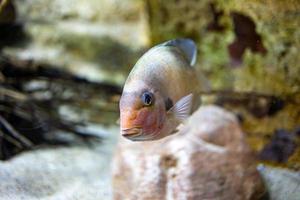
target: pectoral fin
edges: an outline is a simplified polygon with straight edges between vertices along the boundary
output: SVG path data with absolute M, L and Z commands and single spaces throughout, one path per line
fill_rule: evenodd
M 178 101 L 176 103 L 168 112 L 168 113 L 172 113 L 175 117 L 177 119 L 181 121 L 184 121 L 190 114 L 192 106 L 193 94 L 189 94 L 189 95 L 183 97 Z

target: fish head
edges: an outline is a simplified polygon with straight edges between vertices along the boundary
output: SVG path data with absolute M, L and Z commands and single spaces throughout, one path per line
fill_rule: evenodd
M 120 122 L 121 134 L 126 138 L 135 141 L 139 141 L 150 140 L 154 139 L 163 127 L 166 118 L 166 114 L 163 103 L 162 98 L 158 92 L 148 89 L 143 89 L 143 90 L 131 92 L 123 92 L 121 97 L 119 106 L 120 108 Z

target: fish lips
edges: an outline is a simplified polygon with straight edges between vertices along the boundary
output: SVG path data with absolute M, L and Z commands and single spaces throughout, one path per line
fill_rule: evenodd
M 140 142 L 144 141 L 155 140 L 155 134 L 146 134 L 144 133 L 142 128 L 138 127 L 133 128 L 123 129 L 121 131 L 123 137 L 132 141 L 140 141 Z
M 143 134 L 142 128 L 140 127 L 134 127 L 132 128 L 126 128 L 121 130 L 122 136 L 128 139 L 133 140 L 134 140 L 139 137 Z

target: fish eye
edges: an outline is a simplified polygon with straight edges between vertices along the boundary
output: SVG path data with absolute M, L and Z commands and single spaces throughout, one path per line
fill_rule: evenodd
M 142 101 L 145 106 L 149 106 L 153 104 L 154 100 L 154 95 L 150 92 L 144 92 L 141 97 Z

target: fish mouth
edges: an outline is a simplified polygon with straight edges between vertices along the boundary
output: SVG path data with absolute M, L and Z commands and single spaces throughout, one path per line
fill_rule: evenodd
M 132 127 L 134 128 L 129 128 L 123 129 L 121 130 L 122 134 L 122 136 L 126 137 L 127 138 L 132 140 L 133 139 L 142 135 L 143 131 L 142 133 L 142 128 L 140 127 Z
M 155 135 L 151 134 L 152 135 L 148 135 L 144 133 L 142 128 L 140 127 L 133 127 L 135 128 L 131 128 L 123 129 L 121 130 L 122 136 L 132 141 L 140 141 L 138 142 L 156 140 L 155 137 Z

